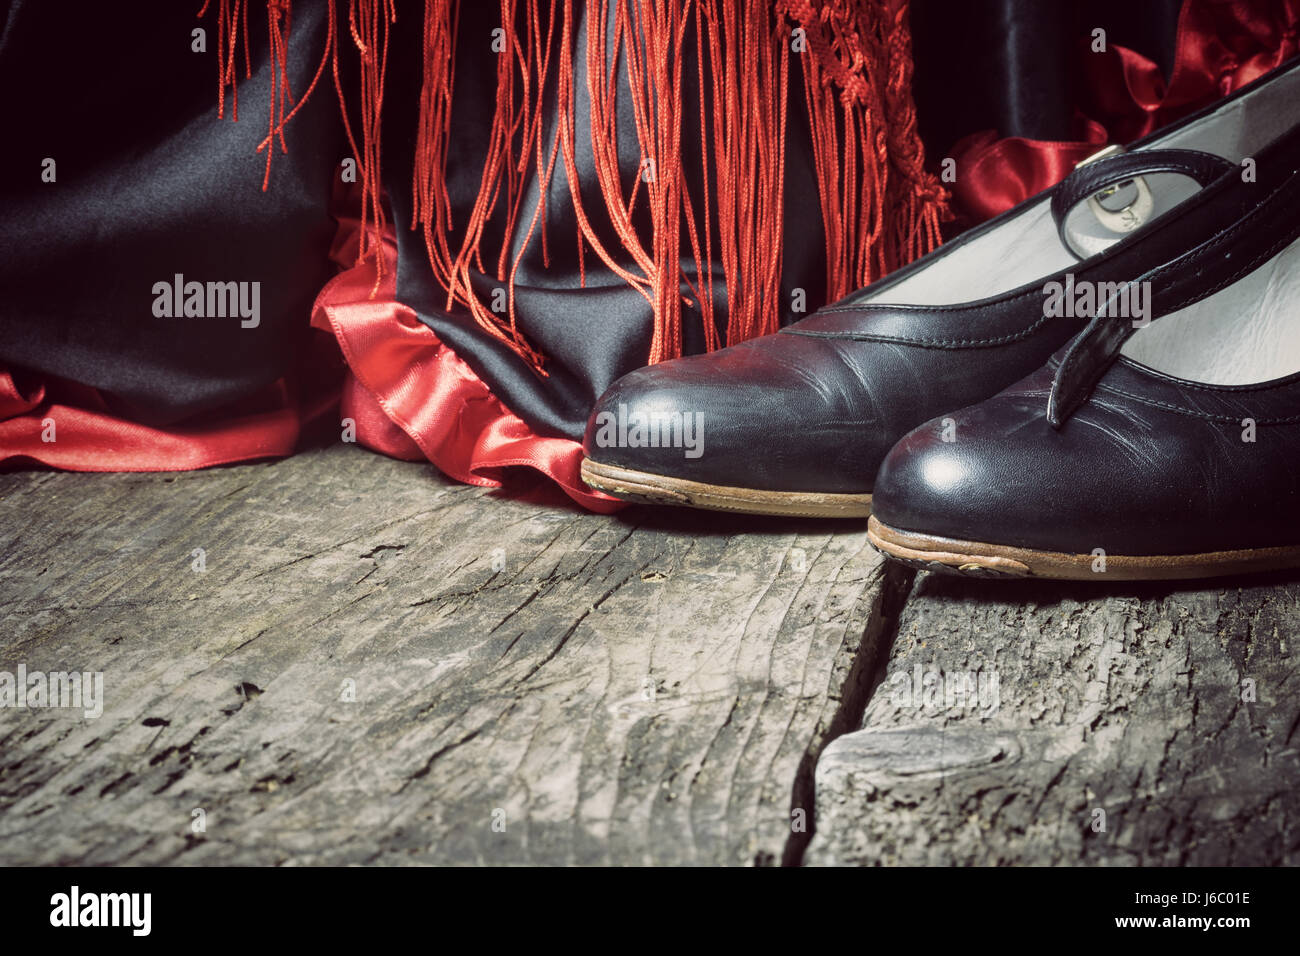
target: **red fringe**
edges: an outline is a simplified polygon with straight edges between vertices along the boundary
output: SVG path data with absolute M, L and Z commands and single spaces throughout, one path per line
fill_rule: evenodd
M 907 0 L 819 0 L 779 0 L 776 8 L 803 28 L 812 56 L 803 57 L 806 98 L 811 120 L 823 218 L 826 230 L 828 298 L 835 301 L 939 245 L 939 223 L 947 214 L 947 194 L 926 169 L 911 96 L 912 63 Z
M 826 240 L 828 296 L 837 299 L 935 247 L 948 196 L 925 169 L 910 92 L 911 62 L 906 0 L 614 0 L 611 36 L 610 0 L 587 0 L 585 60 L 595 171 L 606 223 L 623 247 L 617 255 L 602 242 L 582 199 L 577 166 L 574 62 L 576 0 L 501 0 L 496 100 L 479 192 L 457 242 L 446 181 L 458 8 L 457 0 L 425 0 L 423 72 L 412 186 L 413 228 L 422 230 L 433 274 L 446 293 L 447 308 L 465 307 L 484 331 L 503 342 L 543 375 L 545 359 L 519 331 L 513 289 L 523 250 L 537 237 L 549 263 L 546 197 L 558 163 L 563 163 L 579 233 L 575 238 L 584 282 L 587 249 L 653 306 L 654 329 L 647 361 L 654 363 L 682 354 L 682 306 L 699 308 L 709 350 L 775 331 L 779 327 L 788 81 L 792 49 L 803 72 Z M 383 233 L 379 130 L 393 0 L 349 0 L 348 26 L 361 60 L 361 146 L 346 129 L 361 174 L 364 224 L 359 257 L 375 253 L 366 237 Z M 266 146 L 268 183 L 272 145 L 296 111 L 284 63 L 289 21 L 289 0 L 267 0 L 274 87 Z M 219 115 L 228 84 L 235 100 L 235 37 L 248 26 L 244 0 L 218 0 Z M 634 124 L 642 155 L 641 174 L 624 184 L 617 154 L 619 61 L 625 64 Z M 703 163 L 701 195 L 692 196 L 682 164 L 681 130 L 689 109 L 701 126 Z M 495 276 L 507 293 L 504 315 L 490 309 L 470 282 L 474 272 Z M 684 46 L 693 26 L 699 103 L 683 101 Z M 718 334 L 714 314 L 715 251 L 725 285 L 728 321 L 724 342 Z M 325 55 L 303 100 L 313 91 L 328 58 L 338 87 L 338 38 L 331 24 Z M 484 236 L 494 220 L 505 226 L 496 259 L 485 262 Z M 559 130 L 546 143 L 543 107 L 554 85 Z M 534 178 L 542 200 L 527 218 L 521 206 Z M 652 224 L 648 238 L 633 226 L 639 203 Z M 683 231 L 694 267 L 694 283 L 683 269 Z M 384 256 L 376 255 L 376 290 L 383 275 Z M 508 251 L 523 236 L 514 260 Z
M 296 102 L 289 86 L 286 57 L 291 23 L 291 0 L 267 0 L 272 88 L 268 133 L 256 149 L 267 151 L 263 191 L 269 187 L 274 141 L 278 139 L 282 153 L 287 153 L 283 130 L 317 88 L 327 63 L 331 65 L 344 131 L 357 166 L 365 219 L 374 229 L 360 231 L 357 261 L 373 259 L 376 266 L 375 292 L 384 275 L 385 262 L 373 237 L 382 234 L 386 223 L 380 179 L 380 126 L 390 26 L 395 20 L 394 0 L 349 0 L 348 21 L 350 34 L 361 58 L 361 108 L 362 132 L 360 149 L 349 120 L 338 68 L 338 35 L 335 0 L 328 0 L 328 29 L 325 49 L 318 68 L 301 99 Z M 242 30 L 246 79 L 251 78 L 246 0 L 218 0 L 217 24 L 219 77 L 218 116 L 224 118 L 225 91 L 231 87 L 232 121 L 238 121 L 238 86 L 235 66 L 237 42 Z M 212 0 L 206 0 L 196 16 L 205 17 Z

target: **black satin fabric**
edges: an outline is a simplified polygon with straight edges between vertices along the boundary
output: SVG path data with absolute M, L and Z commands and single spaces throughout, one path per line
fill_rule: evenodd
M 546 356 L 546 378 L 540 377 L 509 349 L 480 331 L 466 310 L 445 311 L 445 294 L 435 283 L 421 234 L 407 230 L 411 217 L 409 189 L 418 101 L 420 50 L 416 31 L 397 32 L 391 56 L 392 80 L 385 104 L 384 174 L 398 227 L 397 295 L 483 378 L 503 402 L 540 434 L 580 440 L 594 401 L 616 378 L 645 364 L 653 326 L 651 308 L 644 298 L 606 268 L 589 246 L 586 250 L 586 285 L 581 285 L 576 244 L 577 226 L 561 161 L 550 184 L 546 215 L 550 268 L 543 266 L 540 235 L 535 235 L 523 253 L 515 289 L 518 325 L 529 342 Z M 455 69 L 451 144 L 447 176 L 456 227 L 463 227 L 478 190 L 496 89 L 496 58 L 488 52 L 488 39 L 500 22 L 495 4 L 464 4 L 461 11 Z M 784 246 L 784 267 L 781 297 L 786 322 L 803 316 L 789 311 L 794 289 L 804 289 L 809 312 L 825 299 L 824 241 L 798 65 L 792 62 L 786 154 L 785 226 L 782 235 L 771 238 Z M 607 222 L 591 153 L 589 124 L 580 108 L 575 131 L 576 159 L 584 204 L 604 244 L 624 267 L 637 271 Z M 619 91 L 621 181 L 630 186 L 640 171 L 641 158 L 624 78 Z M 703 194 L 697 120 L 683 128 L 684 163 L 694 197 Z M 704 351 L 703 321 L 698 309 L 686 308 L 683 315 L 684 349 L 687 354 Z M 585 20 L 576 26 L 575 84 L 585 99 Z M 500 248 L 502 216 L 498 215 L 482 246 L 484 262 L 494 263 Z M 716 319 L 725 342 L 726 294 L 720 267 L 714 276 Z M 686 104 L 697 104 L 693 35 L 683 44 L 693 54 L 684 71 Z M 527 224 L 538 199 L 536 177 L 530 165 L 530 189 L 519 218 Z M 479 274 L 474 281 L 485 301 L 504 282 Z M 552 104 L 546 111 L 545 144 L 553 142 L 556 112 Z M 649 248 L 651 233 L 648 218 L 638 222 L 643 243 Z M 684 259 L 685 273 L 693 278 L 694 260 Z M 520 249 L 522 234 L 511 247 L 511 261 Z
M 911 0 L 911 16 L 915 73 L 913 92 L 918 111 L 918 127 L 931 162 L 946 155 L 954 143 L 966 135 L 988 129 L 1007 136 L 1053 141 L 1074 139 L 1073 104 L 1086 102 L 1087 92 L 1074 70 L 1080 45 L 1086 49 L 1096 28 L 1105 29 L 1107 43 L 1131 48 L 1158 63 L 1168 79 L 1172 67 L 1181 0 Z
M 66 0 L 0 0 L 0 291 L 0 365 L 94 385 L 119 415 L 161 425 L 237 401 L 282 376 L 304 345 L 312 299 L 330 275 L 331 188 L 347 150 L 329 77 L 285 131 L 290 153 L 275 156 L 269 191 L 261 192 L 264 156 L 253 151 L 266 133 L 271 69 L 263 7 L 254 2 L 249 32 L 253 77 L 240 79 L 240 122 L 216 120 L 216 17 L 197 20 L 198 0 L 151 0 L 130 5 Z M 524 252 L 516 286 L 519 326 L 530 343 L 548 357 L 544 379 L 460 312 L 446 312 L 420 234 L 411 232 L 410 184 L 420 77 L 421 0 L 400 0 L 386 88 L 383 169 L 398 237 L 397 295 L 483 378 L 507 406 L 541 434 L 579 439 L 593 401 L 617 378 L 645 362 L 652 328 L 650 306 L 588 252 L 586 286 L 579 284 L 575 225 L 561 163 L 550 186 L 547 226 L 551 265 L 544 268 L 537 235 Z M 960 135 L 981 128 L 1047 138 L 1064 135 L 1070 93 L 1060 49 L 1096 21 L 1112 38 L 1159 58 L 1173 42 L 1176 0 L 1058 4 L 1027 0 L 913 0 L 920 127 L 933 157 Z M 479 185 L 496 83 L 496 57 L 488 47 L 499 14 L 495 4 L 461 4 L 448 186 L 461 228 Z M 782 302 L 789 322 L 793 289 L 804 289 L 808 312 L 824 302 L 824 243 L 799 69 L 791 63 L 784 218 Z M 261 325 L 249 330 L 232 318 L 156 318 L 152 286 L 179 273 L 188 281 L 261 282 Z M 325 35 L 323 3 L 295 3 L 288 60 L 292 89 L 301 95 L 319 62 Z M 577 158 L 587 210 L 603 210 L 580 108 Z M 623 90 L 620 154 L 623 181 L 631 184 L 641 160 Z M 700 194 L 698 132 L 690 122 L 682 134 L 692 189 Z M 702 351 L 704 338 L 698 310 L 683 315 L 686 352 Z M 353 48 L 343 32 L 343 67 L 354 116 Z M 499 215 L 482 248 L 494 262 L 502 229 Z M 207 28 L 207 53 L 191 52 L 191 30 Z M 57 183 L 39 180 L 44 157 L 57 160 Z M 718 323 L 726 326 L 725 291 L 717 275 Z M 617 238 L 594 216 L 609 249 L 620 249 Z M 686 102 L 695 103 L 694 64 L 689 63 Z M 576 56 L 576 87 L 585 89 L 584 56 Z M 493 276 L 476 278 L 484 294 L 502 284 Z M 546 143 L 554 134 L 554 104 L 549 105 Z M 537 200 L 535 191 L 523 204 L 526 223 Z M 575 49 L 585 48 L 585 26 L 580 24 Z
M 0 5 L 0 368 L 58 377 L 99 388 L 114 413 L 150 424 L 169 424 L 246 397 L 285 374 L 308 335 L 311 303 L 332 272 L 327 254 L 336 228 L 329 210 L 332 186 L 345 150 L 333 84 L 324 84 L 286 129 L 288 155 L 276 153 L 268 191 L 263 194 L 264 156 L 253 151 L 266 134 L 271 83 L 265 13 L 255 5 L 249 31 L 253 77 L 247 80 L 239 57 L 239 121 L 217 118 L 216 16 L 195 19 L 201 3 L 173 0 L 137 3 L 13 0 Z M 153 313 L 155 282 L 171 282 L 178 272 L 188 281 L 260 282 L 259 326 L 245 329 L 237 317 L 158 318 Z M 291 88 L 301 95 L 319 63 L 325 40 L 325 4 L 295 4 L 288 56 Z M 192 29 L 207 28 L 207 52 L 191 52 Z M 41 182 L 42 160 L 55 159 L 57 182 Z

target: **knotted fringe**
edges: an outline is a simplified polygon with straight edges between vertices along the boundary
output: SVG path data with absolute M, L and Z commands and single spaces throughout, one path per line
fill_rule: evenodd
M 787 97 L 792 52 L 803 73 L 826 244 L 828 296 L 837 299 L 936 246 L 947 196 L 925 167 L 910 91 L 911 59 L 905 0 L 584 0 L 500 0 L 496 98 L 479 190 L 463 229 L 456 230 L 446 183 L 459 0 L 425 0 L 422 80 L 413 175 L 413 228 L 422 230 L 434 276 L 447 293 L 447 307 L 464 306 L 484 331 L 505 343 L 543 375 L 544 357 L 529 345 L 516 322 L 514 284 L 524 249 L 540 240 L 544 265 L 549 265 L 546 198 L 558 163 L 562 163 L 579 232 L 575 239 L 584 285 L 587 250 L 648 301 L 655 316 L 649 363 L 681 355 L 683 306 L 699 308 L 709 350 L 775 331 L 779 326 Z M 381 202 L 379 129 L 393 0 L 349 0 L 347 25 L 362 58 L 360 150 L 347 127 L 364 192 L 361 257 L 372 254 L 385 223 Z M 312 90 L 329 60 L 340 98 L 333 0 L 327 49 L 310 87 L 294 108 L 283 60 L 289 26 L 289 0 L 268 0 L 274 88 L 266 147 L 268 182 L 272 144 Z M 595 169 L 603 210 L 585 209 L 577 165 L 575 45 L 584 17 L 587 34 L 584 65 Z M 237 112 L 235 49 L 242 30 L 247 64 L 247 17 L 244 0 L 218 0 L 219 116 L 228 85 Z M 630 183 L 619 166 L 617 94 L 621 81 L 627 83 L 642 165 Z M 682 158 L 681 129 L 688 116 L 698 120 L 702 141 L 701 194 L 692 196 Z M 506 313 L 490 310 L 470 281 L 477 271 L 505 284 Z M 686 102 L 683 85 L 688 41 L 694 40 L 699 102 Z M 715 254 L 727 298 L 725 342 L 715 323 Z M 496 259 L 485 261 L 484 236 L 496 221 L 505 226 Z M 548 137 L 544 103 L 555 102 L 558 128 Z M 694 282 L 682 267 L 684 241 L 694 264 Z M 648 238 L 633 225 L 639 214 L 652 223 Z M 530 213 L 522 207 L 528 193 L 542 197 Z M 622 249 L 610 249 L 599 235 L 612 232 Z
M 835 300 L 931 250 L 940 243 L 939 222 L 947 215 L 947 195 L 934 176 L 926 172 L 911 94 L 912 58 L 907 18 L 908 0 L 820 0 L 777 0 L 776 9 L 799 25 L 811 56 L 801 57 L 826 239 L 828 299 Z

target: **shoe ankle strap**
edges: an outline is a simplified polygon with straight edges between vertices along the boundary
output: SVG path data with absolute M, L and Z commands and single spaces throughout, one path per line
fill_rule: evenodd
M 1097 239 L 1068 228 L 1070 214 L 1080 203 L 1088 202 L 1097 221 L 1118 239 L 1153 219 L 1154 203 L 1149 186 L 1141 176 L 1163 173 L 1186 175 L 1203 188 L 1220 177 L 1238 168 L 1229 161 L 1215 154 L 1190 149 L 1153 149 L 1127 153 L 1119 146 L 1110 146 L 1079 163 L 1071 174 L 1055 188 L 1050 207 L 1061 242 L 1077 258 L 1084 259 L 1100 251 L 1108 242 L 1098 244 Z M 1117 209 L 1107 208 L 1103 200 L 1131 182 L 1135 194 L 1126 205 Z
M 1300 223 L 1294 211 L 1300 204 L 1300 130 L 1269 148 L 1286 150 L 1261 158 L 1262 176 L 1239 185 L 1223 184 L 1214 200 L 1192 214 L 1206 220 L 1229 217 L 1211 236 L 1204 235 L 1203 225 L 1192 228 L 1188 250 L 1123 285 L 1130 287 L 1146 284 L 1152 290 L 1147 298 L 1147 315 L 1139 322 L 1132 321 L 1121 308 L 1112 308 L 1111 299 L 1101 305 L 1089 324 L 1071 341 L 1058 364 L 1048 399 L 1045 417 L 1053 428 L 1059 428 L 1088 397 L 1093 387 L 1118 356 L 1125 341 L 1139 329 L 1223 289 L 1258 268 L 1300 237 Z

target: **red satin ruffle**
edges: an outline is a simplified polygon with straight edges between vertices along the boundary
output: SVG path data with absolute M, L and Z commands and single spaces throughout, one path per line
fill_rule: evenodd
M 283 380 L 220 416 L 206 416 L 181 427 L 155 428 L 124 419 L 109 411 L 101 395 L 93 388 L 53 379 L 29 387 L 24 395 L 9 372 L 0 370 L 0 462 L 33 462 L 64 470 L 98 472 L 178 471 L 291 454 L 304 424 L 333 404 L 320 397 L 308 408 L 295 401 Z
M 316 391 L 305 403 L 294 396 L 305 389 L 282 380 L 230 411 L 171 428 L 150 427 L 115 416 L 95 388 L 54 380 L 20 389 L 10 373 L 0 370 L 0 461 L 35 462 L 60 469 L 90 472 L 187 470 L 291 454 L 305 426 L 338 404 L 340 418 L 354 421 L 357 442 L 406 461 L 427 459 L 452 478 L 477 486 L 500 487 L 505 468 L 529 466 L 551 478 L 574 500 L 590 510 L 607 513 L 623 507 L 622 503 L 589 489 L 580 479 L 581 447 L 576 441 L 538 436 L 499 401 L 465 363 L 394 296 L 395 246 L 391 232 L 383 245 L 388 261 L 384 281 L 375 289 L 373 260 L 344 270 L 321 290 L 313 307 L 312 325 L 333 335 L 349 366 L 343 385 Z M 343 260 L 355 246 L 357 219 L 343 218 L 332 255 Z
M 539 436 L 495 397 L 481 379 L 395 296 L 396 250 L 390 233 L 383 247 L 388 259 L 382 282 L 372 299 L 376 271 L 370 262 L 341 272 L 320 293 L 313 309 L 312 324 L 333 333 L 350 368 L 342 390 L 341 416 L 355 420 L 357 442 L 388 455 L 408 460 L 428 459 L 450 477 L 476 486 L 499 487 L 506 468 L 522 466 L 533 468 L 555 481 L 574 501 L 591 510 L 609 514 L 624 505 L 587 487 L 578 475 L 583 453 L 579 442 Z
M 1262 76 L 1297 53 L 1300 0 L 1186 0 L 1180 15 L 1173 70 L 1167 84 L 1158 65 L 1134 51 L 1114 45 L 1097 54 L 1085 44 L 1077 53 L 1088 99 L 1076 113 L 1077 138 L 1067 142 L 1036 141 L 1017 137 L 999 138 L 995 131 L 985 131 L 963 138 L 952 150 L 958 174 L 951 188 L 963 227 L 999 214 L 1065 178 L 1077 163 L 1109 143 L 1128 143 L 1186 115 Z
M 554 480 L 574 501 L 591 510 L 608 514 L 624 504 L 589 488 L 580 479 L 581 445 L 571 440 L 538 436 L 492 394 L 486 384 L 395 296 L 396 244 L 391 225 L 382 245 L 386 266 L 383 281 L 376 287 L 374 259 L 353 266 L 359 244 L 359 195 L 341 190 L 333 197 L 340 223 L 329 255 L 343 270 L 318 293 L 310 323 L 338 344 L 326 346 L 335 357 L 340 349 L 348 367 L 340 386 L 336 376 L 323 385 L 283 379 L 234 408 L 169 428 L 148 427 L 116 416 L 95 388 L 56 380 L 29 385 L 23 391 L 9 373 L 0 368 L 0 462 L 35 462 L 64 470 L 101 472 L 187 470 L 291 454 L 307 425 L 336 407 L 340 418 L 354 421 L 356 442 L 402 460 L 429 460 L 450 477 L 477 486 L 499 487 L 506 468 L 528 466 Z M 322 365 L 330 358 L 318 350 L 306 363 Z

